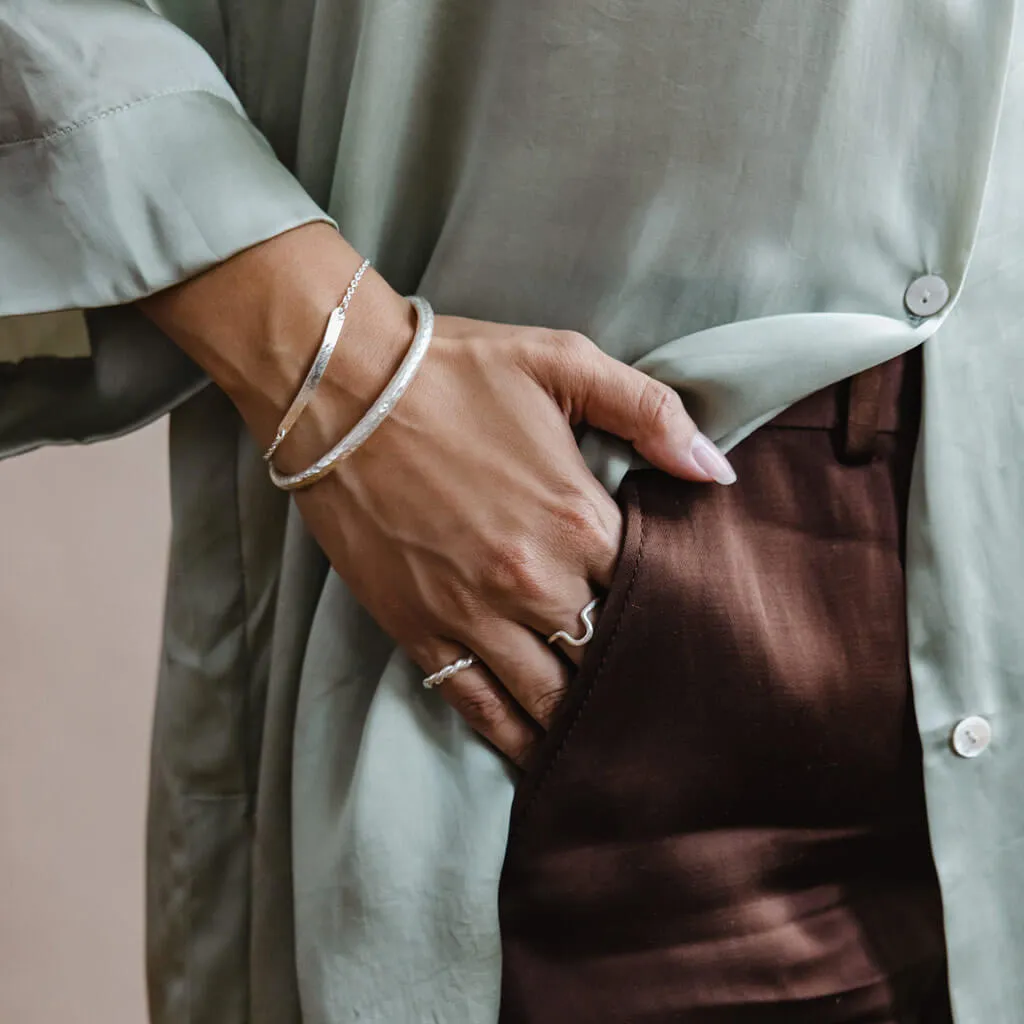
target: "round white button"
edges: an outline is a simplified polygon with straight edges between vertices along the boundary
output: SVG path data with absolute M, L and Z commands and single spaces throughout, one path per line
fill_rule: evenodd
M 986 750 L 990 744 L 992 736 L 991 724 L 984 718 L 979 716 L 970 716 L 960 721 L 954 728 L 951 739 L 952 748 L 957 755 L 966 758 L 973 758 L 978 756 Z
M 926 275 L 918 278 L 911 283 L 905 294 L 905 304 L 908 311 L 915 316 L 923 318 L 930 317 L 941 311 L 949 301 L 950 295 L 949 287 L 942 277 L 934 275 Z

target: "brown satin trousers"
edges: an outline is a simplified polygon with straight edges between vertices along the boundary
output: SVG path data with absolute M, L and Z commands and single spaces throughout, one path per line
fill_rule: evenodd
M 751 436 L 730 454 L 740 479 L 732 488 L 681 482 L 653 470 L 631 473 L 619 493 L 626 523 L 622 554 L 598 626 L 559 719 L 517 791 L 500 891 L 503 954 L 501 1024 L 868 1024 L 940 1024 L 949 1020 L 940 900 L 926 830 L 919 744 L 910 694 L 905 631 L 904 544 L 907 498 L 919 413 L 920 361 L 916 352 L 809 397 Z

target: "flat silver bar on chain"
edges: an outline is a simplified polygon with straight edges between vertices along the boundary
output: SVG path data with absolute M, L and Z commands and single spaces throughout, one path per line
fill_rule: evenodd
M 268 462 L 272 459 L 277 450 L 310 402 L 326 370 L 342 332 L 351 300 L 371 261 L 367 258 L 357 270 L 350 283 L 341 302 L 330 314 L 320 346 L 299 391 L 283 417 L 273 441 L 264 453 L 263 458 Z
M 408 299 L 417 313 L 417 328 L 407 353 L 396 372 L 373 405 L 348 434 L 323 456 L 310 466 L 297 473 L 288 475 L 278 472 L 271 461 L 269 465 L 270 479 L 281 490 L 296 490 L 310 485 L 328 473 L 335 464 L 351 456 L 378 428 L 388 417 L 415 377 L 423 361 L 431 342 L 434 328 L 434 312 L 427 300 L 419 296 L 413 296 Z

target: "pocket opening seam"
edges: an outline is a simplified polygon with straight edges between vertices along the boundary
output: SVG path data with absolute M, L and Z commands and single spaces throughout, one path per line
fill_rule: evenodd
M 586 689 L 557 747 L 550 755 L 541 775 L 537 779 L 526 801 L 515 816 L 511 831 L 520 832 L 530 812 L 550 778 L 588 706 L 599 681 L 603 677 L 607 663 L 614 652 L 626 614 L 626 606 L 635 584 L 644 555 L 648 521 L 643 509 L 641 491 L 637 487 L 637 513 L 640 518 L 640 536 L 630 573 L 630 577 L 623 594 L 623 604 L 600 661 L 590 679 Z

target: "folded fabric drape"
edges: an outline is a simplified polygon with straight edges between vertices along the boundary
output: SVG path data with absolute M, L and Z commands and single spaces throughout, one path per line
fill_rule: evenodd
M 678 387 L 704 430 L 728 448 L 802 395 L 924 344 L 924 410 L 908 513 L 907 624 L 932 842 L 943 898 L 956 1019 L 1024 1024 L 1024 805 L 1018 797 L 1024 769 L 1024 553 L 1019 452 L 1024 449 L 1021 253 L 1024 247 L 1024 35 L 1019 0 L 915 0 L 863 3 L 564 0 L 163 0 L 163 19 L 131 0 L 9 0 L 0 6 L 0 316 L 88 308 L 89 357 L 27 360 L 13 344 L 0 358 L 0 453 L 116 435 L 170 409 L 174 535 L 153 754 L 149 848 L 150 995 L 155 1024 L 480 1023 L 497 1019 L 500 970 L 496 895 L 515 777 L 420 681 L 421 674 L 364 613 L 312 544 L 226 399 L 126 304 L 296 224 L 330 218 L 402 294 L 424 294 L 439 312 L 585 331 L 610 353 Z M 597 435 L 582 439 L 588 462 L 613 489 L 631 461 L 619 445 Z M 940 275 L 953 297 L 937 316 L 908 313 L 903 297 L 917 279 Z M 982 716 L 993 738 L 982 756 L 962 758 L 950 742 L 959 722 Z

